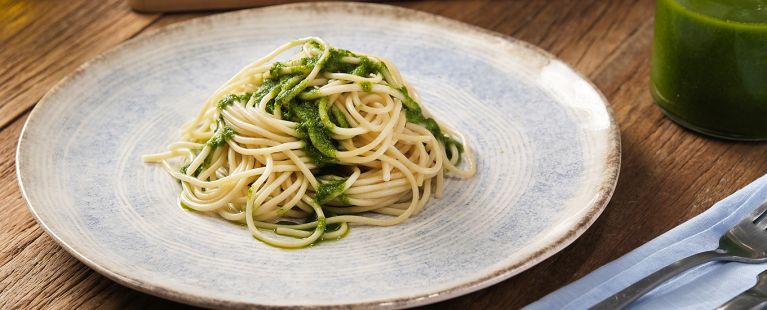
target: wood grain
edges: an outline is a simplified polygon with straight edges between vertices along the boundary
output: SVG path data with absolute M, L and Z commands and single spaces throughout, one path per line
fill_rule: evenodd
M 108 49 L 133 36 L 160 16 L 156 14 L 139 14 L 131 12 L 124 0 L 86 1 L 26 1 L 0 0 L 0 65 L 0 112 L 0 128 L 31 108 L 48 89 L 83 63 Z
M 767 172 L 767 143 L 737 143 L 705 138 L 680 128 L 664 117 L 649 95 L 649 59 L 652 37 L 654 1 L 557 0 L 553 1 L 433 1 L 397 1 L 392 4 L 434 13 L 503 33 L 536 44 L 553 53 L 592 79 L 609 99 L 622 132 L 623 152 L 621 175 L 613 199 L 592 228 L 565 250 L 524 273 L 486 289 L 427 307 L 432 308 L 449 307 L 479 309 L 519 308 L 566 284 L 577 279 L 705 210 L 713 204 Z M 27 111 L 56 82 L 91 57 L 137 34 L 152 31 L 166 25 L 209 13 L 174 15 L 142 15 L 131 12 L 122 1 L 15 2 L 0 1 L 0 55 L 0 75 L 0 129 L 0 285 L 0 308 L 50 307 L 55 308 L 162 308 L 175 304 L 119 286 L 78 262 L 52 241 L 32 219 L 19 193 L 14 170 L 15 145 Z

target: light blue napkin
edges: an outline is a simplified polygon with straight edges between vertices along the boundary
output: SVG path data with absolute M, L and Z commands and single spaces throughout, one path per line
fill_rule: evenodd
M 719 237 L 767 199 L 767 174 L 716 204 L 705 212 L 580 279 L 548 295 L 536 302 L 527 306 L 526 309 L 585 309 L 595 304 L 657 270 L 675 261 L 695 253 L 717 248 Z M 757 275 L 767 268 L 767 264 L 717 263 L 710 263 L 691 270 L 684 274 L 663 284 L 631 305 L 630 309 L 713 309 L 755 284 Z

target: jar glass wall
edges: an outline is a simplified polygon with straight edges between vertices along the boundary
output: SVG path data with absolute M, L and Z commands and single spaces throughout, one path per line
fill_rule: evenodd
M 741 140 L 767 140 L 767 0 L 657 0 L 654 41 L 652 59 L 652 79 L 651 92 L 656 102 L 670 118 L 685 127 L 713 136 Z

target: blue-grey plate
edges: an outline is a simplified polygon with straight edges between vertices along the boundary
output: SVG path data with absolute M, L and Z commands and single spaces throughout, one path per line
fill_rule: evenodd
M 52 89 L 30 114 L 19 143 L 17 157 L 19 182 L 30 209 L 42 227 L 67 251 L 95 270 L 124 285 L 162 297 L 203 306 L 360 306 L 405 307 L 435 302 L 483 288 L 510 277 L 556 253 L 582 234 L 600 214 L 613 192 L 619 169 L 620 137 L 604 98 L 597 89 L 571 68 L 535 46 L 468 25 L 421 12 L 375 4 L 317 3 L 279 6 L 221 14 L 174 25 L 130 40 L 90 62 Z M 140 155 L 163 150 L 167 144 L 177 139 L 180 126 L 196 114 L 206 97 L 241 68 L 285 42 L 305 36 L 320 36 L 333 45 L 389 58 L 418 91 L 431 113 L 466 134 L 477 157 L 478 173 L 472 180 L 447 179 L 444 198 L 431 200 L 422 213 L 401 225 L 390 227 L 355 226 L 345 239 L 299 250 L 286 250 L 270 247 L 252 238 L 245 228 L 215 218 L 183 210 L 176 204 L 180 186 L 158 166 L 141 163 Z

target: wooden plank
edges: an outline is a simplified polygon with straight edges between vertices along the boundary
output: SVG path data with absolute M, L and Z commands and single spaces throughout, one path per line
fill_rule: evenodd
M 552 53 L 591 78 L 593 73 L 611 57 L 621 44 L 627 43 L 643 24 L 650 23 L 654 12 L 654 1 L 647 0 L 633 1 L 616 1 L 585 0 L 581 1 L 480 1 L 464 2 L 448 5 L 440 1 L 417 1 L 397 3 L 396 4 L 441 15 L 502 33 L 537 45 Z
M 592 228 L 565 250 L 520 275 L 484 290 L 456 299 L 447 301 L 433 306 L 468 307 L 519 308 L 579 278 L 704 211 L 714 204 L 767 172 L 767 145 L 758 143 L 730 142 L 703 137 L 677 126 L 656 107 L 649 93 L 649 63 L 651 47 L 652 25 L 651 19 L 645 19 L 619 47 L 608 54 L 610 59 L 601 65 L 586 65 L 593 61 L 586 58 L 577 64 L 596 70 L 592 75 L 598 87 L 606 93 L 621 129 L 623 145 L 621 176 L 610 204 Z
M 496 30 L 531 42 L 543 44 L 553 44 L 565 39 L 569 41 L 548 48 L 563 46 L 581 41 L 573 38 L 589 35 L 588 28 L 582 25 L 599 24 L 612 25 L 616 22 L 612 20 L 605 21 L 598 18 L 605 16 L 616 16 L 612 14 L 605 14 L 606 10 L 616 10 L 621 12 L 617 16 L 624 16 L 628 12 L 636 15 L 633 19 L 640 19 L 640 13 L 648 11 L 635 10 L 634 6 L 602 7 L 602 13 L 590 15 L 592 20 L 582 20 L 577 12 L 561 17 L 556 4 L 548 6 L 543 2 L 538 1 L 516 2 L 504 2 L 501 8 L 497 7 L 498 2 L 482 1 L 476 1 L 459 5 L 445 6 L 437 2 L 413 2 L 397 3 L 417 9 L 433 12 Z M 590 52 L 588 48 L 572 49 L 562 48 L 556 53 L 566 61 L 572 63 L 577 63 L 581 59 L 589 63 L 600 63 L 591 61 L 592 59 L 606 58 L 618 44 L 614 43 L 612 48 L 604 47 L 596 52 Z M 491 306 L 491 299 L 487 298 L 487 294 L 497 294 L 497 289 L 490 288 L 468 296 L 447 302 L 446 305 L 456 305 Z M 147 28 L 148 32 L 179 20 L 184 20 L 190 16 L 176 15 L 160 19 Z M 612 31 L 611 35 L 624 40 L 634 31 L 629 26 Z M 516 300 L 522 292 L 518 290 L 506 290 L 505 295 Z M 557 26 L 572 30 L 572 33 L 564 34 L 556 30 Z M 602 6 L 598 0 L 583 5 L 590 6 Z M 560 3 L 567 5 L 567 10 L 575 10 L 574 6 L 566 1 Z M 489 9 L 500 14 L 487 14 Z M 516 16 L 529 16 L 529 18 L 513 18 Z M 80 268 L 62 269 L 62 273 L 70 269 L 76 270 Z M 93 287 L 98 287 L 95 281 L 91 281 Z M 43 235 L 39 238 L 48 238 Z M 589 54 L 587 58 L 582 55 Z M 574 51 L 580 51 L 580 55 Z M 115 284 L 111 286 L 119 287 Z
M 27 115 L 23 115 L 0 132 L 0 192 L 0 250 L 0 309 L 20 309 L 43 308 L 64 309 L 104 307 L 109 308 L 137 308 L 174 306 L 174 303 L 123 287 L 95 272 L 70 255 L 53 241 L 34 220 L 20 194 L 15 173 L 15 145 Z
M 432 1 L 398 2 L 394 4 L 435 13 L 514 36 L 544 47 L 591 78 L 609 99 L 622 132 L 623 146 L 623 161 L 619 183 L 611 203 L 592 228 L 565 250 L 524 273 L 486 289 L 434 305 L 428 308 L 449 307 L 479 309 L 519 308 L 580 277 L 707 209 L 712 204 L 767 172 L 767 145 L 763 143 L 736 143 L 705 138 L 680 128 L 664 117 L 649 95 L 649 56 L 651 47 L 653 0 L 630 1 L 570 0 L 542 1 Z M 198 15 L 187 14 L 164 17 L 132 15 L 124 5 L 114 2 L 106 8 L 82 0 L 61 5 L 59 15 L 88 15 L 89 22 L 70 21 L 79 32 L 53 27 L 58 24 L 19 20 L 19 11 L 39 9 L 27 8 L 0 11 L 0 21 L 13 27 L 0 29 L 0 46 L 12 48 L 0 50 L 0 58 L 13 60 L 0 63 L 0 93 L 11 99 L 0 103 L 0 121 L 6 128 L 0 132 L 0 208 L 0 292 L 0 308 L 50 307 L 55 308 L 136 308 L 176 306 L 172 303 L 125 288 L 97 274 L 70 256 L 46 235 L 33 220 L 20 196 L 13 171 L 15 145 L 24 117 L 8 117 L 6 111 L 24 112 L 57 80 L 91 56 L 67 55 L 74 48 L 99 45 L 91 39 L 95 36 L 115 44 L 130 36 L 112 40 L 97 30 L 122 18 L 122 26 L 146 32 Z M 38 76 L 42 69 L 51 69 L 58 78 Z M 78 11 L 68 6 L 100 12 L 103 16 Z M 56 40 L 56 44 L 69 46 L 62 50 L 46 40 Z M 40 13 L 40 17 L 63 18 Z M 47 52 L 31 51 L 35 46 Z M 26 38 L 18 37 L 24 30 Z M 25 68 L 33 71 L 24 75 Z M 21 108 L 8 108 L 18 104 Z
M 29 110 L 52 86 L 86 61 L 133 36 L 160 16 L 156 14 L 138 14 L 129 10 L 125 0 L 91 1 L 24 1 L 0 0 L 0 32 L 0 99 L 0 128 L 2 128 L 25 111 Z

